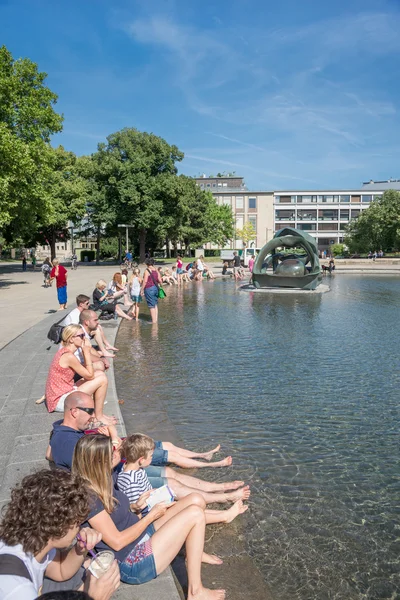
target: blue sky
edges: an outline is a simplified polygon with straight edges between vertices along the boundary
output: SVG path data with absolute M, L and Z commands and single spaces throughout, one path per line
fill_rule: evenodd
M 48 84 L 59 96 L 57 110 L 65 115 L 64 132 L 53 140 L 78 154 L 89 154 L 113 131 L 127 126 L 153 132 L 178 146 L 186 154 L 179 171 L 189 175 L 235 170 L 252 189 L 276 189 L 355 188 L 365 181 L 400 177 L 399 155 L 400 139 L 399 99 L 400 95 L 400 0 L 336 0 L 332 2 L 317 0 L 135 0 L 0 0 L 0 42 L 5 44 L 15 57 L 27 56 L 48 73 Z

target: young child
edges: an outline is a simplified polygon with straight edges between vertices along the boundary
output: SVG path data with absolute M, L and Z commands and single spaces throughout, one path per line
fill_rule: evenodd
M 129 436 L 123 441 L 120 449 L 121 457 L 126 459 L 123 469 L 118 476 L 117 483 L 119 489 L 128 497 L 131 504 L 135 505 L 130 507 L 136 512 L 142 512 L 142 514 L 146 514 L 148 510 L 146 505 L 146 501 L 150 493 L 153 488 L 143 467 L 148 467 L 151 463 L 155 447 L 155 443 L 153 439 L 143 434 L 134 434 Z
M 135 512 L 141 512 L 143 516 L 148 512 L 147 501 L 153 488 L 144 469 L 151 464 L 156 444 L 153 439 L 143 434 L 138 433 L 131 435 L 124 440 L 120 448 L 121 458 L 125 458 L 126 462 L 117 479 L 117 485 L 119 490 L 125 493 L 131 504 L 131 509 Z M 231 500 L 235 503 L 226 511 L 205 509 L 206 523 L 229 523 L 240 514 L 244 513 L 248 507 L 243 504 L 243 500 L 247 500 L 250 495 L 250 490 L 247 486 L 239 491 L 234 492 L 235 496 Z M 180 495 L 177 491 L 177 505 L 181 501 L 185 494 Z
M 133 303 L 132 309 L 132 313 L 133 319 L 138 320 L 139 314 L 139 303 L 143 300 L 140 294 L 140 290 L 142 282 L 142 278 L 140 276 L 140 268 L 134 268 L 132 275 L 129 282 L 129 286 L 131 299 Z

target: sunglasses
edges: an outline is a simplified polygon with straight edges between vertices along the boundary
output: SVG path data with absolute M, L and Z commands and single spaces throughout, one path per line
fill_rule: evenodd
M 73 337 L 77 337 L 83 339 L 85 338 L 85 334 L 78 334 Z
M 94 408 L 78 407 L 73 407 L 81 411 L 85 412 L 91 416 L 93 416 L 95 411 L 95 409 Z M 69 409 L 72 410 L 73 410 L 73 408 Z

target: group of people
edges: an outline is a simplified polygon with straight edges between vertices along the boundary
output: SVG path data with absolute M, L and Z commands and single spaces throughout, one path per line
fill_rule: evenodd
M 377 251 L 376 249 L 373 253 L 371 250 L 368 254 L 367 258 L 370 259 L 371 259 L 375 262 L 376 258 L 382 258 L 384 257 L 384 253 L 383 250 L 382 250 Z
M 248 509 L 244 502 L 250 497 L 250 488 L 241 481 L 210 483 L 173 469 L 170 462 L 182 468 L 220 468 L 231 465 L 232 457 L 213 460 L 220 446 L 206 452 L 194 452 L 165 441 L 157 441 L 142 433 L 135 433 L 122 440 L 118 435 L 116 417 L 104 413 L 108 384 L 107 372 L 110 359 L 119 351 L 107 339 L 99 320 L 102 311 L 122 311 L 126 318 L 138 318 L 140 297 L 145 297 L 151 311 L 157 310 L 156 295 L 161 277 L 152 259 L 147 259 L 143 278 L 136 268 L 128 280 L 128 272 L 116 273 L 110 283 L 98 282 L 91 299 L 85 294 L 77 295 L 76 306 L 63 321 L 62 342 L 51 363 L 46 382 L 45 401 L 48 412 L 61 412 L 62 418 L 54 423 L 46 456 L 52 468 L 27 476 L 13 490 L 0 527 L 0 588 L 3 598 L 34 600 L 40 593 L 53 599 L 64 590 L 77 590 L 95 600 L 108 600 L 122 581 L 129 584 L 142 584 L 156 577 L 167 568 L 185 544 L 189 600 L 223 600 L 225 590 L 211 590 L 204 587 L 201 578 L 201 562 L 220 566 L 222 559 L 204 552 L 205 526 L 210 523 L 228 523 Z M 114 559 L 106 572 L 100 576 L 91 566 L 93 553 L 107 551 Z M 208 509 L 207 504 L 231 505 L 225 510 Z M 117 300 L 126 305 L 126 314 Z M 165 500 L 156 502 L 157 493 Z

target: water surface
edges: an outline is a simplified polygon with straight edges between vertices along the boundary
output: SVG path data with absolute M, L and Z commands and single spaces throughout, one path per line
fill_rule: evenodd
M 167 290 L 168 297 L 160 303 L 160 326 L 152 327 L 147 321 L 122 325 L 118 340 L 124 360 L 123 378 L 130 383 L 132 397 L 143 394 L 149 402 L 164 403 L 179 433 L 189 447 L 206 447 L 220 441 L 226 454 L 234 456 L 234 465 L 227 473 L 213 472 L 211 477 L 244 479 L 252 485 L 251 511 L 243 518 L 249 551 L 257 563 L 277 600 L 400 598 L 400 494 L 398 321 L 400 313 L 400 281 L 399 277 L 340 275 L 330 278 L 331 293 L 313 296 L 249 294 L 238 290 L 232 281 L 205 282 Z

